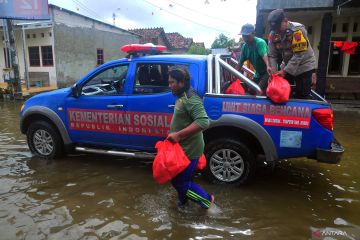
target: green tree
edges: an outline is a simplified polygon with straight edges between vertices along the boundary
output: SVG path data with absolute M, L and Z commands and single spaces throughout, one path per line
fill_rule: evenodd
M 230 38 L 225 35 L 222 32 L 214 41 L 211 46 L 212 49 L 217 48 L 226 48 L 231 47 L 231 48 L 235 46 L 236 42 L 234 38 Z
M 192 44 L 187 53 L 189 54 L 193 54 L 206 55 L 207 53 L 206 49 L 203 47 L 196 44 Z

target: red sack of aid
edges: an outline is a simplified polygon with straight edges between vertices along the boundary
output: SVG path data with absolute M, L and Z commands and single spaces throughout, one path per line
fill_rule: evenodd
M 179 143 L 174 144 L 167 140 L 163 141 L 158 141 L 155 146 L 157 150 L 157 154 L 154 160 L 153 165 L 153 176 L 156 181 L 161 184 L 165 183 L 170 180 L 176 176 L 186 168 L 190 163 L 190 161 L 179 144 Z
M 235 80 L 235 81 L 231 83 L 227 89 L 225 90 L 225 94 L 230 94 L 245 95 L 245 91 L 241 84 L 240 80 L 238 79 Z
M 196 167 L 196 169 L 201 170 L 203 170 L 206 166 L 206 158 L 204 154 L 202 154 L 202 156 L 200 158 Z
M 288 101 L 289 100 L 290 92 L 290 85 L 287 80 L 280 76 L 273 74 L 269 82 L 268 86 L 266 90 L 266 95 L 275 103 L 283 103 Z

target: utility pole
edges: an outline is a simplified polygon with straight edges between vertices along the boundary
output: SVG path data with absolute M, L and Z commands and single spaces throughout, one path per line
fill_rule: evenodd
M 24 60 L 25 76 L 25 81 L 27 90 L 31 89 L 30 88 L 29 75 L 28 67 L 26 59 L 27 58 L 26 53 L 26 42 L 25 29 L 23 24 L 22 26 L 22 30 L 23 46 L 23 52 Z
M 116 23 L 116 19 L 117 15 L 114 13 L 112 14 L 113 20 L 113 24 L 115 27 Z
M 9 77 L 6 81 L 8 82 L 12 96 L 16 99 L 21 99 L 22 97 L 21 81 L 20 80 L 19 69 L 18 56 L 17 58 L 16 48 L 13 29 L 12 23 L 10 19 L 3 19 L 4 35 L 5 43 L 5 47 L 9 50 L 8 59 L 10 71 Z

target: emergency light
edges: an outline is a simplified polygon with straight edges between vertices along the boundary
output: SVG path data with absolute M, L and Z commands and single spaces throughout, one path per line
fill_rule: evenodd
M 121 50 L 122 51 L 128 53 L 137 53 L 154 54 L 163 52 L 167 50 L 166 46 L 160 45 L 155 45 L 151 43 L 146 43 L 148 44 L 133 44 L 125 45 L 120 48 Z

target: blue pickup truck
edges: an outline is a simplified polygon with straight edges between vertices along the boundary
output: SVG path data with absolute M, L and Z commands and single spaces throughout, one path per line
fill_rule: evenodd
M 108 62 L 94 69 L 70 88 L 61 89 L 37 95 L 24 102 L 20 115 L 20 128 L 22 133 L 27 135 L 28 144 L 32 153 L 43 158 L 55 158 L 71 151 L 108 154 L 128 157 L 153 158 L 155 153 L 155 143 L 167 136 L 172 116 L 175 100 L 168 86 L 168 70 L 171 66 L 179 65 L 188 69 L 191 74 L 191 85 L 203 99 L 204 105 L 211 122 L 210 126 L 204 133 L 207 164 L 205 174 L 211 181 L 233 184 L 243 184 L 251 180 L 254 175 L 260 158 L 262 163 L 273 165 L 276 161 L 287 158 L 306 157 L 327 163 L 338 163 L 344 150 L 334 137 L 333 128 L 333 113 L 330 104 L 314 93 L 314 100 L 291 99 L 285 104 L 275 104 L 266 97 L 261 95 L 261 89 L 254 83 L 232 66 L 233 59 L 228 56 L 216 55 L 176 55 L 162 54 L 142 56 L 134 54 L 125 58 Z M 224 89 L 230 78 L 239 78 L 246 90 L 253 93 L 244 95 L 224 94 Z

